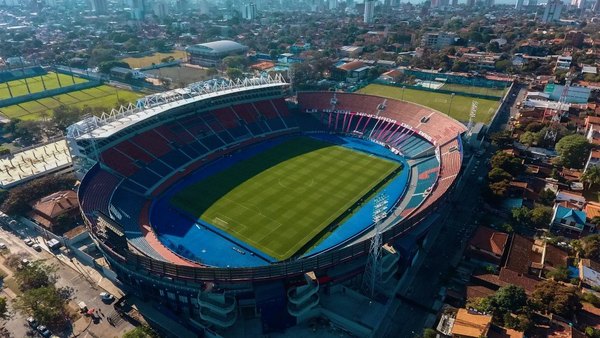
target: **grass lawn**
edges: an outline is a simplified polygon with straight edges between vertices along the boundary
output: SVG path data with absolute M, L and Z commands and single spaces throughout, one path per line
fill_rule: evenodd
M 161 59 L 171 56 L 175 59 L 182 59 L 186 60 L 187 56 L 185 51 L 178 50 L 168 53 L 154 53 L 153 55 L 141 57 L 132 57 L 123 59 L 123 61 L 129 64 L 133 68 L 138 68 L 150 66 L 153 64 L 157 64 L 161 63 Z
M 86 79 L 58 73 L 50 72 L 42 77 L 32 77 L 25 79 L 11 81 L 4 83 L 0 83 L 0 100 L 10 98 L 11 91 L 13 97 L 21 96 L 29 94 L 27 87 L 28 84 L 29 88 L 29 92 L 34 93 L 41 92 L 45 90 L 54 89 L 61 87 L 69 86 L 74 84 L 87 82 Z
M 244 242 L 279 260 L 287 259 L 312 242 L 335 220 L 397 168 L 400 164 L 339 146 L 304 137 L 300 137 L 285 142 L 188 187 L 174 196 L 171 202 L 176 206 L 225 231 Z
M 488 123 L 499 105 L 499 101 L 493 100 L 488 100 L 457 95 L 452 99 L 451 111 L 449 111 L 450 105 L 451 95 L 426 91 L 382 85 L 378 84 L 371 84 L 358 91 L 360 93 L 375 95 L 412 102 L 432 108 L 448 115 L 459 121 L 464 122 L 468 121 L 472 102 L 474 100 L 478 101 L 478 109 L 475 122 L 481 122 Z
M 63 104 L 76 106 L 82 108 L 86 106 L 102 108 L 107 111 L 118 106 L 118 100 L 123 100 L 126 102 L 134 102 L 144 94 L 142 94 L 105 85 L 96 87 L 54 96 L 38 100 L 31 101 L 20 104 L 0 108 L 0 113 L 5 116 L 12 119 L 17 118 L 24 120 L 36 120 L 42 118 L 46 113 L 49 118 L 53 109 Z
M 202 81 L 212 78 L 207 69 L 196 68 L 184 66 L 176 66 L 172 67 L 167 67 L 156 69 L 146 71 L 146 73 L 157 75 L 158 77 L 171 79 L 174 87 L 183 87 L 195 82 Z
M 445 90 L 465 92 L 474 94 L 487 95 L 502 97 L 508 89 L 500 89 L 480 87 L 473 86 L 469 86 L 457 84 L 444 84 L 441 89 Z
M 13 277 L 9 277 L 4 279 L 4 285 L 9 288 L 17 295 L 19 296 L 23 294 L 22 293 L 16 281 Z

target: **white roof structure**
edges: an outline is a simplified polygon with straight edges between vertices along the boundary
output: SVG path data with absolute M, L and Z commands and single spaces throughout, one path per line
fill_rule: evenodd
M 184 88 L 147 96 L 139 100 L 136 105 L 131 104 L 113 110 L 109 113 L 104 113 L 99 117 L 93 116 L 78 122 L 68 127 L 67 132 L 68 137 L 80 140 L 89 139 L 105 138 L 148 118 L 155 116 L 171 109 L 207 99 L 233 93 L 241 92 L 254 89 L 279 87 L 287 84 L 281 75 L 277 73 L 276 77 L 267 77 L 221 81 L 210 81 L 194 83 Z
M 32 148 L 13 154 L 0 160 L 0 186 L 3 188 L 8 188 L 18 184 L 32 179 L 70 166 L 72 161 L 70 153 L 65 140 L 61 139 L 44 145 Z

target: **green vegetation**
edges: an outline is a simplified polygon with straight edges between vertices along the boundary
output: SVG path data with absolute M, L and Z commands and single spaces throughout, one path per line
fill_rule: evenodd
M 471 107 L 472 101 L 478 101 L 478 108 L 475 122 L 481 122 L 488 123 L 499 105 L 498 101 L 455 95 L 452 101 L 451 111 L 449 111 L 450 107 L 451 95 L 426 91 L 382 85 L 376 84 L 372 84 L 358 91 L 361 93 L 375 95 L 396 99 L 401 99 L 423 105 L 439 111 L 448 115 L 460 121 L 468 121 Z
M 27 95 L 33 93 L 41 92 L 45 90 L 54 89 L 80 83 L 88 82 L 87 80 L 79 77 L 67 75 L 59 73 L 49 72 L 49 73 L 40 77 L 32 77 L 25 79 L 10 81 L 9 82 L 0 84 L 0 99 L 10 98 L 12 92 L 12 97 Z M 27 87 L 27 86 L 29 86 L 29 93 Z
M 285 142 L 203 180 L 183 190 L 173 198 L 172 203 L 279 260 L 289 258 L 300 250 L 310 245 L 333 223 L 351 211 L 351 207 L 371 193 L 382 180 L 399 168 L 400 164 L 309 138 L 301 137 Z
M 585 137 L 577 134 L 573 134 L 564 137 L 559 140 L 556 145 L 556 151 L 560 157 L 560 164 L 567 167 L 577 169 L 583 168 L 591 146 Z
M 121 337 L 125 338 L 158 338 L 159 336 L 152 328 L 146 325 L 142 325 L 135 328 L 134 329 L 127 332 Z
M 165 60 L 165 61 L 171 57 L 174 59 L 186 59 L 187 57 L 186 52 L 177 50 L 173 52 L 167 53 L 154 53 L 153 55 L 141 57 L 134 57 L 126 58 L 122 60 L 128 64 L 133 68 L 140 68 L 150 66 L 154 64 L 158 64 Z
M 49 116 L 52 110 L 62 105 L 74 106 L 80 108 L 89 107 L 95 109 L 103 109 L 107 111 L 118 106 L 121 103 L 134 102 L 143 95 L 131 91 L 120 89 L 105 85 L 59 95 L 15 105 L 0 108 L 0 113 L 5 116 L 11 119 L 18 118 L 22 120 L 36 120 L 45 116 Z

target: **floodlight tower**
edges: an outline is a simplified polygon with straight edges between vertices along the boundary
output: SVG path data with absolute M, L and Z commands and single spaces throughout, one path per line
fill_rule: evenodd
M 472 101 L 471 109 L 469 117 L 469 121 L 467 126 L 467 130 L 470 132 L 474 125 L 474 121 L 475 119 L 478 107 L 478 101 Z
M 376 286 L 381 277 L 382 270 L 381 265 L 381 258 L 382 254 L 381 250 L 382 244 L 382 222 L 385 218 L 387 214 L 388 198 L 387 194 L 380 194 L 375 199 L 372 219 L 375 224 L 375 233 L 372 239 L 369 256 L 367 260 L 363 277 L 363 288 L 365 292 L 369 297 L 373 297 L 375 292 Z
M 335 111 L 336 110 L 336 106 L 338 102 L 337 96 L 335 92 L 334 92 L 333 96 L 330 101 L 330 102 L 332 106 L 332 111 Z
M 382 103 L 378 104 L 377 109 L 377 114 L 378 116 L 386 109 L 387 105 L 387 99 L 384 99 L 384 101 Z

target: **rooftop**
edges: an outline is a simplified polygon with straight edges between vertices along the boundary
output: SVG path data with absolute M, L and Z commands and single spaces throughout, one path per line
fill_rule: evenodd
M 186 51 L 190 53 L 199 53 L 220 54 L 224 54 L 240 52 L 247 51 L 248 47 L 234 41 L 228 40 L 220 40 L 211 42 L 194 45 L 187 48 Z
M 492 317 L 488 315 L 483 315 L 470 313 L 467 309 L 459 309 L 456 317 L 454 323 L 452 330 L 452 335 L 462 336 L 467 337 L 478 337 L 487 336 L 488 331 L 491 325 Z

